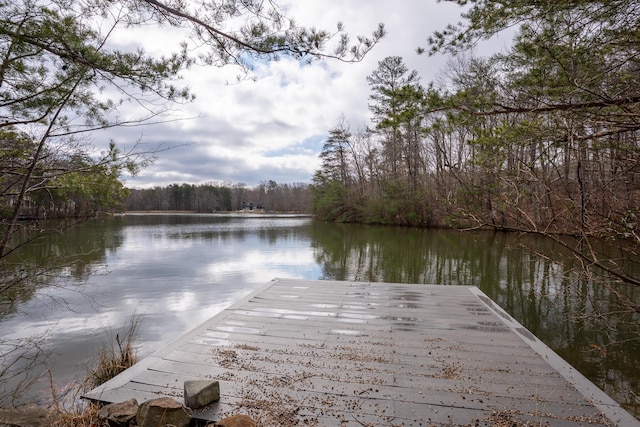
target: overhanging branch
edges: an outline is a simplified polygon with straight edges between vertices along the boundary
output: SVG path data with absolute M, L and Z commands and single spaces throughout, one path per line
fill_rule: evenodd
M 498 108 L 485 111 L 472 110 L 468 108 L 458 105 L 452 107 L 452 108 L 469 113 L 476 116 L 488 116 L 509 114 L 518 113 L 535 113 L 559 111 L 579 110 L 595 108 L 602 108 L 614 106 L 625 106 L 640 103 L 640 96 L 628 97 L 608 100 L 577 103 L 570 103 L 548 104 L 540 106 L 530 106 L 514 107 L 497 104 Z

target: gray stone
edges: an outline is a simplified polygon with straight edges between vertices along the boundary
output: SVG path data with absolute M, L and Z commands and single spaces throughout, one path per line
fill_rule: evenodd
M 133 398 L 124 402 L 109 404 L 101 408 L 98 412 L 98 417 L 101 419 L 106 420 L 110 427 L 128 427 L 134 424 L 137 415 L 138 407 L 137 399 Z
M 213 426 L 222 427 L 257 427 L 258 423 L 247 415 L 241 414 L 232 416 L 226 418 L 213 424 Z
M 155 427 L 168 425 L 172 425 L 176 427 L 187 427 L 191 420 L 192 411 L 177 401 L 168 397 L 161 398 L 150 400 L 140 405 L 137 412 L 137 423 L 138 427 Z
M 184 382 L 184 400 L 186 406 L 193 409 L 202 407 L 219 400 L 220 398 L 220 389 L 219 382 L 215 380 L 192 380 Z
M 31 409 L 26 409 L 14 411 L 4 409 L 0 409 L 0 426 L 31 427 L 46 427 L 52 425 L 56 420 L 54 411 L 47 410 L 42 408 L 29 408 Z

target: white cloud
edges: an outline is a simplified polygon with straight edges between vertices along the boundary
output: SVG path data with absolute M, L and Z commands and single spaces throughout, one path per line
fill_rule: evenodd
M 130 144 L 139 138 L 148 144 L 178 145 L 177 148 L 159 153 L 157 162 L 135 178 L 127 178 L 127 185 L 141 187 L 174 183 L 237 182 L 256 185 L 261 181 L 272 179 L 278 182 L 309 182 L 319 163 L 317 157 L 321 149 L 323 139 L 342 113 L 355 130 L 367 121 L 369 88 L 365 79 L 377 66 L 377 62 L 388 56 L 402 56 L 408 67 L 418 71 L 424 83 L 433 80 L 446 60 L 442 57 L 418 56 L 415 51 L 432 32 L 458 20 L 460 8 L 445 2 L 408 0 L 393 3 L 383 0 L 327 1 L 320 2 L 292 1 L 284 5 L 299 25 L 312 26 L 333 30 L 340 20 L 351 35 L 370 35 L 380 21 L 385 23 L 388 34 L 361 62 L 352 64 L 331 60 L 304 65 L 291 59 L 259 64 L 254 72 L 258 80 L 232 84 L 238 70 L 231 67 L 215 68 L 198 66 L 184 73 L 184 81 L 198 97 L 194 102 L 179 109 L 179 116 L 193 119 L 146 127 L 111 130 L 109 136 L 121 143 Z M 172 38 L 165 34 L 144 48 L 154 51 Z

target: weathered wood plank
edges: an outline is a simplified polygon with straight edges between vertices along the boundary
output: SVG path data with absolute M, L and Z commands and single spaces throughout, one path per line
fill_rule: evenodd
M 235 380 L 245 382 L 252 378 L 262 378 L 266 381 L 270 380 L 280 382 L 288 378 L 305 379 L 307 389 L 317 391 L 338 390 L 356 385 L 366 385 L 363 391 L 374 385 L 379 386 L 404 387 L 419 393 L 442 390 L 454 391 L 463 395 L 480 394 L 506 395 L 524 398 L 531 397 L 531 388 L 535 388 L 537 395 L 545 396 L 543 400 L 556 399 L 560 390 L 567 397 L 576 392 L 569 388 L 558 389 L 556 385 L 548 385 L 542 376 L 534 381 L 528 381 L 528 375 L 521 375 L 518 380 L 510 379 L 511 383 L 504 382 L 504 375 L 484 376 L 481 380 L 475 377 L 473 371 L 463 372 L 454 377 L 445 376 L 441 369 L 416 373 L 407 372 L 377 371 L 374 376 L 371 367 L 345 369 L 346 373 L 338 377 L 336 367 L 320 366 L 307 366 L 296 364 L 295 373 L 285 367 L 251 362 L 250 367 L 244 362 L 235 368 L 216 366 L 208 366 L 203 368 L 188 357 L 189 353 L 182 353 L 181 361 L 163 359 L 155 363 L 153 369 L 170 373 L 174 372 L 211 378 Z M 528 383 L 529 387 L 523 388 L 522 383 Z M 578 400 L 579 396 L 573 396 Z
M 122 401 L 135 396 L 140 402 L 163 394 L 180 400 L 184 380 L 216 377 L 221 383 L 222 397 L 220 403 L 195 411 L 198 418 L 212 420 L 237 412 L 248 413 L 268 425 L 314 424 L 319 425 L 502 425 L 509 422 L 572 427 L 585 424 L 639 427 L 640 423 L 559 358 L 476 288 L 466 287 L 278 279 L 234 305 L 119 376 L 90 392 L 86 397 L 107 402 Z

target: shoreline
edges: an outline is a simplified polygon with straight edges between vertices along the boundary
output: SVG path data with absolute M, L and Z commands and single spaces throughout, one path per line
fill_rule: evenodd
M 175 210 L 151 210 L 141 211 L 137 210 L 135 211 L 126 211 L 119 214 L 115 214 L 115 216 L 125 216 L 130 215 L 134 216 L 141 215 L 188 215 L 211 216 L 238 216 L 273 217 L 315 217 L 315 214 L 292 212 L 280 212 L 260 211 L 256 210 L 250 211 L 228 211 L 206 212 Z

